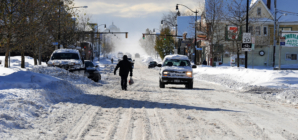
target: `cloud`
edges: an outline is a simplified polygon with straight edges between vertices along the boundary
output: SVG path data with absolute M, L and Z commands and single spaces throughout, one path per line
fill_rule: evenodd
M 87 8 L 88 13 L 93 14 L 108 14 L 112 15 L 116 17 L 139 17 L 144 16 L 148 14 L 159 12 L 166 12 L 170 10 L 175 10 L 175 6 L 177 3 L 181 3 L 181 0 L 152 0 L 148 1 L 138 0 L 103 0 L 99 1 L 89 0 L 76 0 L 75 2 L 75 6 L 88 6 L 88 10 Z M 195 9 L 196 7 L 195 5 L 199 3 L 199 2 L 204 0 L 183 0 L 183 4 L 187 5 L 191 8 Z

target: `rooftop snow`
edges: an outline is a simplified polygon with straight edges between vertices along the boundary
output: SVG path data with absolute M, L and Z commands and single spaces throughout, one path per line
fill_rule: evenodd
M 296 13 L 297 12 L 297 10 L 298 0 L 277 0 L 276 3 L 277 4 L 276 6 L 277 10 L 288 11 L 288 12 L 292 12 Z M 296 15 L 290 14 L 285 15 L 287 16 L 283 16 L 284 13 L 280 11 L 281 12 L 277 12 L 277 14 L 276 18 L 278 18 L 281 16 L 283 17 L 280 18 L 279 21 L 280 22 L 297 22 L 298 20 L 298 18 L 297 13 Z M 271 0 L 271 4 L 269 9 L 273 16 L 274 14 L 274 0 Z M 259 0 L 252 0 L 252 3 L 249 5 L 251 6 L 256 2 Z M 266 6 L 267 6 L 267 0 L 262 0 Z
M 59 50 L 55 50 L 54 53 L 79 53 L 78 50 L 72 49 L 57 49 Z
M 189 60 L 187 56 L 183 55 L 179 55 L 175 54 L 176 55 L 169 55 L 165 56 L 164 60 L 167 59 L 174 59 L 185 60 Z

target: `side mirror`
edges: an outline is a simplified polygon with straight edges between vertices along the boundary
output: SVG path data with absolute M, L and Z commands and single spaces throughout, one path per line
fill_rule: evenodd
M 135 61 L 134 59 L 133 61 Z
M 97 68 L 98 66 L 99 65 L 94 66 Z
M 161 64 L 157 64 L 157 67 L 161 67 L 162 65 Z
M 192 65 L 192 68 L 197 68 L 197 66 L 196 65 Z

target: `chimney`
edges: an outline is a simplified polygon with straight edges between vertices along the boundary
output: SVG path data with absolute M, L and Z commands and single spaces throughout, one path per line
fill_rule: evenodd
M 267 0 L 267 6 L 270 11 L 271 9 L 270 10 L 271 7 L 271 0 Z

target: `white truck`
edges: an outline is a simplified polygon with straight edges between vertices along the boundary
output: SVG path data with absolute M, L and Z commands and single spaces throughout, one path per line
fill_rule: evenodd
M 85 66 L 82 58 L 80 55 L 79 51 L 74 49 L 57 49 L 59 50 L 55 50 L 52 54 L 49 61 L 47 63 L 48 66 L 51 67 L 58 67 L 63 68 L 67 70 L 77 70 L 84 69 Z
M 196 65 L 191 66 L 190 60 L 189 60 L 187 56 L 183 55 L 167 55 L 163 60 L 163 64 L 159 64 L 156 66 L 161 67 L 159 74 L 159 82 L 160 88 L 165 88 L 165 84 L 184 84 L 185 86 L 185 88 L 192 89 L 193 87 L 193 73 L 192 68 L 196 68 Z
M 123 53 L 122 52 L 118 52 L 117 57 L 118 57 L 118 61 L 122 60 L 123 58 Z

